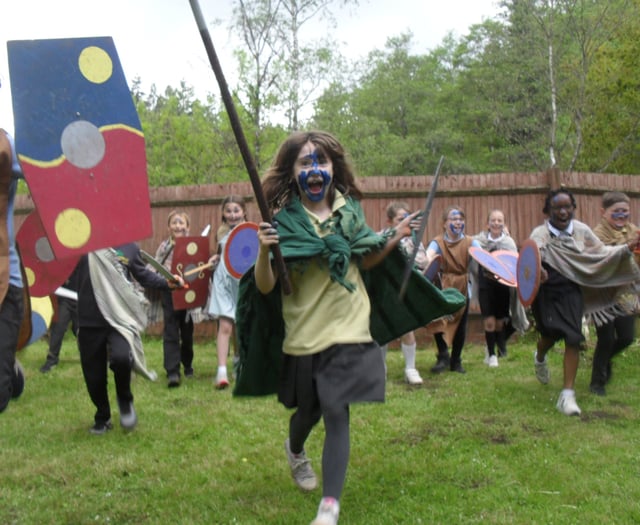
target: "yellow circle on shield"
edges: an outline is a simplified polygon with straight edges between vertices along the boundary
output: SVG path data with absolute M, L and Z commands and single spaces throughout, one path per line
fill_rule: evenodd
M 113 64 L 111 59 L 107 52 L 96 46 L 90 46 L 83 49 L 78 58 L 78 65 L 80 70 L 84 77 L 91 82 L 98 84 L 103 83 L 109 79 L 113 72 Z
M 57 217 L 54 224 L 56 235 L 60 243 L 68 248 L 74 249 L 79 248 L 87 243 L 91 235 L 91 222 L 85 213 L 78 209 L 74 208 L 69 208 L 62 211 Z

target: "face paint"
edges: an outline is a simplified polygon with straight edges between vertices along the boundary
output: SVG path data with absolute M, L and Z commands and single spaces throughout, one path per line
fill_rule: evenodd
M 626 220 L 629 218 L 630 214 L 627 212 L 612 212 L 611 215 L 612 219 L 617 220 Z
M 331 177 L 327 170 L 319 169 L 319 160 L 316 150 L 306 157 L 306 160 L 310 161 L 310 170 L 301 170 L 298 175 L 298 182 L 301 189 L 312 202 L 319 202 L 323 200 L 327 189 L 331 181 Z M 316 192 L 312 191 L 309 185 L 309 178 L 312 177 L 314 178 L 320 175 L 322 182 L 321 190 Z
M 455 213 L 448 218 L 448 223 L 449 229 L 454 236 L 460 236 L 464 232 L 465 224 L 464 219 L 461 214 Z
M 465 227 L 465 223 L 457 223 L 459 224 L 450 223 L 449 226 L 450 231 L 455 235 L 461 235 L 464 231 Z

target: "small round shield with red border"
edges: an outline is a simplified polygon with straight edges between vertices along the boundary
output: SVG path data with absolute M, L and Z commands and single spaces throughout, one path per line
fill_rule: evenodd
M 230 274 L 237 279 L 241 278 L 244 273 L 255 264 L 257 257 L 259 247 L 259 243 L 257 234 L 258 230 L 258 224 L 251 222 L 246 222 L 240 224 L 233 228 L 226 242 L 224 253 L 224 262 Z
M 518 256 L 517 252 L 506 250 L 498 250 L 491 252 L 491 255 L 499 260 L 503 265 L 507 267 L 510 272 L 512 276 L 512 280 L 497 279 L 498 281 L 507 286 L 514 287 L 518 286 L 516 280 L 517 270 L 517 266 Z
M 517 273 L 517 288 L 520 301 L 526 307 L 530 306 L 533 302 L 538 292 L 540 282 L 541 264 L 540 253 L 536 242 L 532 239 L 527 239 L 523 244 L 518 256 Z
M 501 279 L 504 281 L 510 281 L 514 280 L 514 277 L 506 266 L 489 252 L 480 247 L 472 246 L 469 250 L 470 255 L 483 267 L 493 274 L 497 279 Z

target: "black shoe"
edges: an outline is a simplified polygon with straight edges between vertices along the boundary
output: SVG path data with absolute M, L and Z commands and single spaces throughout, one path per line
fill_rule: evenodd
M 191 367 L 184 369 L 184 374 L 185 378 L 193 378 L 194 376 L 194 369 Z
M 95 422 L 93 426 L 89 430 L 90 433 L 94 435 L 100 435 L 104 434 L 113 428 L 111 420 L 104 422 Z
M 168 387 L 170 388 L 174 388 L 180 386 L 181 381 L 180 380 L 180 375 L 177 373 L 173 373 L 168 375 Z
M 591 383 L 589 387 L 590 392 L 599 396 L 604 396 L 606 395 L 606 391 L 604 385 L 599 384 L 595 383 Z
M 55 363 L 47 361 L 45 364 L 40 367 L 39 371 L 42 373 L 48 373 L 52 368 L 56 366 L 57 363 Z
M 454 364 L 453 363 L 451 364 L 450 369 L 452 372 L 457 372 L 461 374 L 465 374 L 467 372 L 466 371 L 462 366 L 460 362 Z
M 436 363 L 430 370 L 431 372 L 436 374 L 444 372 L 449 366 L 449 361 L 444 359 L 438 359 Z
M 122 401 L 118 400 L 118 403 L 120 411 L 120 424 L 123 429 L 130 431 L 134 429 L 137 424 L 137 415 L 135 411 L 134 406 L 132 401 Z
M 12 398 L 15 399 L 19 398 L 22 393 L 23 393 L 25 385 L 25 380 L 24 369 L 20 363 L 16 358 L 14 366 L 14 375 L 12 379 Z

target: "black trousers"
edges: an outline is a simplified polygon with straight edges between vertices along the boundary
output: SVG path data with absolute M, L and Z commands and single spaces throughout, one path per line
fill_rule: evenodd
M 0 306 L 0 413 L 6 409 L 12 397 L 15 374 L 15 358 L 17 347 L 19 331 L 23 314 L 23 300 L 22 289 L 10 285 L 4 300 Z
M 593 358 L 591 383 L 594 385 L 603 385 L 607 383 L 609 378 L 609 368 L 611 365 L 611 359 L 627 347 L 633 342 L 635 335 L 635 325 L 636 315 L 625 316 L 617 317 L 613 320 L 603 325 L 596 327 L 597 335 L 597 341 Z
M 194 354 L 193 347 L 193 335 L 194 327 L 193 322 L 190 318 L 187 320 L 187 310 L 174 310 L 171 295 L 171 291 L 165 291 L 162 297 L 164 326 L 163 331 L 163 341 L 164 367 L 168 375 L 178 373 L 180 373 L 181 362 L 185 370 L 190 370 L 192 366 Z
M 68 298 L 60 297 L 58 301 L 57 320 L 51 326 L 49 332 L 49 348 L 46 360 L 47 363 L 56 364 L 58 363 L 62 344 L 64 337 L 70 323 L 71 323 L 73 333 L 77 335 L 77 301 Z
M 110 326 L 102 327 L 87 327 L 81 326 L 78 335 L 78 343 L 80 354 L 82 370 L 89 395 L 96 408 L 95 419 L 96 423 L 104 423 L 110 419 L 111 413 L 108 392 L 108 386 L 107 365 L 113 371 L 117 398 L 123 402 L 133 401 L 133 396 L 130 388 L 133 365 L 132 349 L 125 338 L 116 330 Z

